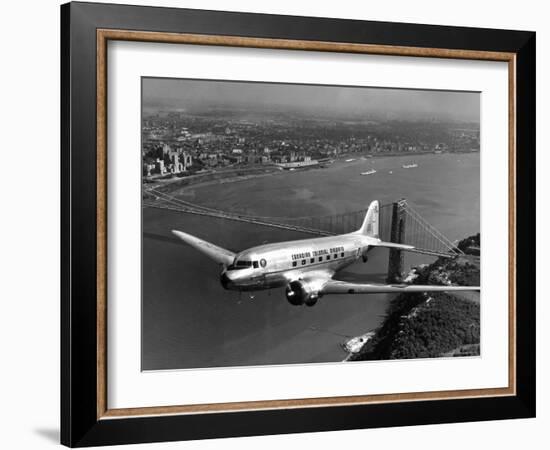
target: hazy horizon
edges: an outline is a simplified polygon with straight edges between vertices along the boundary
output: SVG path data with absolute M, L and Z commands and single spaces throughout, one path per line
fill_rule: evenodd
M 220 108 L 249 109 L 253 111 L 276 112 L 283 111 L 325 115 L 346 116 L 392 116 L 405 119 L 418 118 L 433 118 L 480 123 L 480 96 L 478 92 L 440 91 L 430 90 L 314 85 L 253 82 L 156 78 L 143 77 L 142 82 L 142 106 L 144 110 L 177 110 L 188 111 Z

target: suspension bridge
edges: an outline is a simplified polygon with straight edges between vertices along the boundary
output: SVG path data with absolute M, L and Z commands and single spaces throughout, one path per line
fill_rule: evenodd
M 235 221 L 245 222 L 268 227 L 295 231 L 318 236 L 328 236 L 347 233 L 357 229 L 361 226 L 367 209 L 326 216 L 282 217 L 257 216 L 231 211 L 225 211 L 192 203 L 152 188 L 143 190 L 142 207 L 166 209 L 188 214 L 200 215 Z M 441 257 L 452 257 L 464 254 L 453 243 L 427 221 L 403 199 L 397 202 L 380 205 L 379 216 L 379 230 L 380 238 L 385 241 L 411 245 L 415 247 L 414 252 Z M 392 250 L 390 254 L 390 264 L 400 266 L 401 252 Z

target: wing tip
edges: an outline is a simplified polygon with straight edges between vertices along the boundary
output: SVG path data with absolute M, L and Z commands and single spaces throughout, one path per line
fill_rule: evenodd
M 188 242 L 191 240 L 193 240 L 193 236 L 190 235 L 181 231 L 173 229 L 172 231 L 171 229 L 171 233 L 179 239 L 185 241 L 183 242 Z

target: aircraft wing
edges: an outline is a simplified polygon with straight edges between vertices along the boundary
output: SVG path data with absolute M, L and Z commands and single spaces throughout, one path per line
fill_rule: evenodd
M 320 294 L 357 294 L 380 293 L 393 293 L 416 292 L 440 292 L 463 291 L 480 291 L 480 286 L 455 286 L 433 285 L 396 284 L 389 284 L 389 285 L 369 283 L 352 283 L 334 280 L 328 280 L 321 289 Z
M 184 242 L 207 256 L 218 263 L 226 265 L 229 265 L 233 263 L 235 257 L 235 253 L 225 249 L 186 233 L 176 230 L 172 230 L 172 233 Z

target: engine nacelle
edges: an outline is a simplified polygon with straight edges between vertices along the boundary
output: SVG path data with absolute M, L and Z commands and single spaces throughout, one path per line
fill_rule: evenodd
M 310 284 L 304 281 L 292 281 L 287 285 L 286 290 L 286 296 L 288 301 L 293 305 L 297 306 L 305 304 L 308 306 L 313 306 L 317 301 L 319 297 L 319 292 L 314 289 Z

